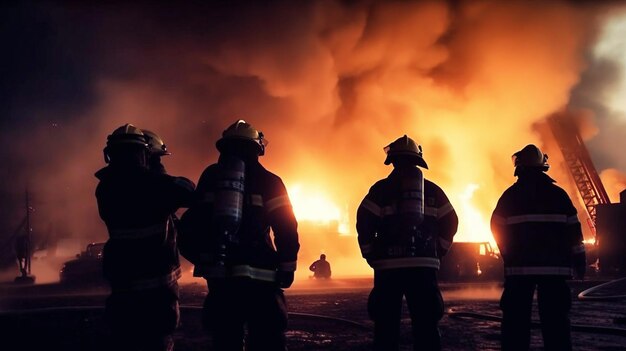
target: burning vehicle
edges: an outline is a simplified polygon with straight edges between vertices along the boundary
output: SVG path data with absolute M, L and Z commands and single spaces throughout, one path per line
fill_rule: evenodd
M 442 258 L 439 273 L 440 280 L 445 281 L 501 281 L 503 277 L 503 262 L 501 257 L 494 250 L 489 242 L 454 242 L 448 253 Z
M 76 255 L 76 258 L 66 262 L 62 266 L 60 270 L 60 283 L 65 284 L 77 284 L 100 285 L 105 284 L 102 271 L 102 255 L 105 242 L 95 242 L 87 245 L 84 251 Z

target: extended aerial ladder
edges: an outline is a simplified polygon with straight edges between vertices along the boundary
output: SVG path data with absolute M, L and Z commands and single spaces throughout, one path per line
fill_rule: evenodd
M 560 114 L 555 114 L 548 117 L 548 123 L 562 153 L 571 175 L 580 194 L 587 211 L 589 217 L 587 222 L 596 240 L 596 225 L 597 213 L 596 206 L 603 204 L 610 204 L 610 200 L 594 166 L 588 151 L 581 136 L 577 125 L 575 125 L 571 118 Z

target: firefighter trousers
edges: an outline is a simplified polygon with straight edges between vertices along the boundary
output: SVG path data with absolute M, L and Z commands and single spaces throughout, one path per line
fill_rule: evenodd
M 137 351 L 141 350 L 150 351 L 171 351 L 174 347 L 173 333 L 178 326 L 180 318 L 179 301 L 179 290 L 178 283 L 172 285 L 137 291 L 120 291 L 113 289 L 105 304 L 105 316 L 111 332 L 110 345 L 109 349 L 118 351 L 129 350 Z
M 408 309 L 411 319 L 413 346 L 413 350 L 441 350 L 441 344 L 438 324 L 443 315 L 443 300 L 438 286 L 435 269 L 429 268 L 401 268 L 399 269 L 379 270 L 375 271 L 374 286 L 370 294 L 368 302 L 368 312 L 375 325 L 374 336 L 374 351 L 393 351 L 399 349 L 399 336 L 403 297 L 406 299 Z
M 570 328 L 569 312 L 571 308 L 571 291 L 564 276 L 506 276 L 504 288 L 500 303 L 503 317 L 501 328 L 501 342 L 503 351 L 529 350 L 530 344 L 530 338 L 532 307 L 535 290 L 537 291 L 537 301 L 542 334 L 545 350 L 572 350 Z
M 204 302 L 203 324 L 212 335 L 214 350 L 225 351 L 240 351 L 244 349 L 244 342 L 246 351 L 286 351 L 287 308 L 283 291 L 273 282 L 267 282 L 244 278 L 227 278 L 225 279 L 209 279 L 207 283 L 209 291 Z

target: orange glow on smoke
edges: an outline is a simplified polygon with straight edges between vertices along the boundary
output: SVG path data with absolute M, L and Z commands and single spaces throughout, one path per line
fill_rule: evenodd
M 385 145 L 406 133 L 422 146 L 429 169 L 423 175 L 443 189 L 459 216 L 459 228 L 454 241 L 488 241 L 495 247 L 488 221 L 500 195 L 515 179 L 509 156 L 530 142 L 543 146 L 547 143 L 534 127 L 548 115 L 566 106 L 588 63 L 588 50 L 596 35 L 597 13 L 589 6 L 577 6 L 564 1 L 535 3 L 488 1 L 456 3 L 407 1 L 371 2 L 326 1 L 322 2 L 287 2 L 276 9 L 268 6 L 241 8 L 241 16 L 211 14 L 212 18 L 238 19 L 220 32 L 186 31 L 168 33 L 153 45 L 135 45 L 132 37 L 104 42 L 125 44 L 102 52 L 129 53 L 103 57 L 101 67 L 125 67 L 132 76 L 93 74 L 94 105 L 68 123 L 13 131 L 17 159 L 29 160 L 40 153 L 49 139 L 61 141 L 63 153 L 49 153 L 61 157 L 32 173 L 35 198 L 45 201 L 43 193 L 50 193 L 48 203 L 58 197 L 65 201 L 33 220 L 65 223 L 54 231 L 82 242 L 99 241 L 107 237 L 106 227 L 98 216 L 94 194 L 97 181 L 93 173 L 103 165 L 102 152 L 108 133 L 127 122 L 160 133 L 173 155 L 163 158 L 168 173 L 187 177 L 197 182 L 205 167 L 218 159 L 215 144 L 223 129 L 241 117 L 263 132 L 271 142 L 260 162 L 285 181 L 298 222 L 301 245 L 297 275 L 309 276 L 308 265 L 323 252 L 332 264 L 333 276 L 372 274 L 359 250 L 355 228 L 356 209 L 372 184 L 388 175 L 392 167 L 383 165 Z M 602 173 L 613 200 L 626 185 L 626 180 L 617 164 L 615 172 Z M 570 196 L 578 197 L 562 163 L 553 162 L 548 174 L 569 188 Z M 142 19 L 130 14 L 126 21 L 133 24 Z M 553 160 L 559 151 L 546 150 Z M 126 28 L 115 28 L 114 33 L 127 33 Z M 33 148 L 33 140 L 45 142 Z M 86 130 L 92 137 L 84 138 Z

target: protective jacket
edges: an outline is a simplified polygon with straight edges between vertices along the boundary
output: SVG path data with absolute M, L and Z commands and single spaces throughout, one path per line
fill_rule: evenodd
M 423 194 L 425 207 L 422 221 L 413 221 L 411 225 L 407 225 L 407 217 L 399 212 L 399 203 L 402 199 L 401 190 L 401 184 L 406 177 L 420 171 L 415 167 L 395 168 L 388 177 L 379 181 L 372 186 L 360 205 L 357 212 L 357 225 L 358 239 L 362 255 L 375 270 L 381 270 L 397 268 L 420 267 L 439 269 L 440 259 L 447 252 L 451 245 L 458 226 L 458 218 L 451 204 L 442 189 L 432 182 L 424 179 Z
M 218 272 L 219 264 L 216 253 L 220 244 L 213 215 L 216 197 L 216 190 L 219 168 L 217 163 L 206 168 L 199 179 L 194 203 L 184 214 L 181 219 L 181 231 L 179 241 L 181 254 L 194 264 L 194 275 L 208 278 L 218 278 L 224 274 L 228 277 L 246 277 L 262 281 L 277 282 L 277 272 L 294 272 L 296 268 L 297 255 L 299 248 L 297 224 L 286 189 L 280 177 L 268 171 L 255 159 L 249 159 L 245 165 L 245 183 L 241 223 L 237 232 L 231 235 L 226 245 L 225 262 L 225 272 Z M 269 231 L 273 232 L 273 241 Z
M 100 181 L 96 189 L 96 196 L 100 215 L 107 227 L 110 236 L 103 250 L 103 267 L 105 278 L 110 282 L 112 289 L 133 290 L 149 289 L 174 283 L 181 275 L 174 227 L 171 222 L 173 213 L 181 207 L 187 207 L 191 202 L 195 185 L 188 179 L 149 171 L 139 166 L 133 167 L 121 167 L 111 164 L 94 174 Z
M 585 265 L 585 250 L 582 233 L 576 210 L 566 192 L 555 184 L 554 180 L 544 173 L 538 171 L 533 173 L 520 175 L 516 183 L 507 189 L 500 198 L 491 218 L 491 228 L 503 258 L 506 276 L 517 275 L 551 275 L 572 276 L 574 268 L 584 273 Z

